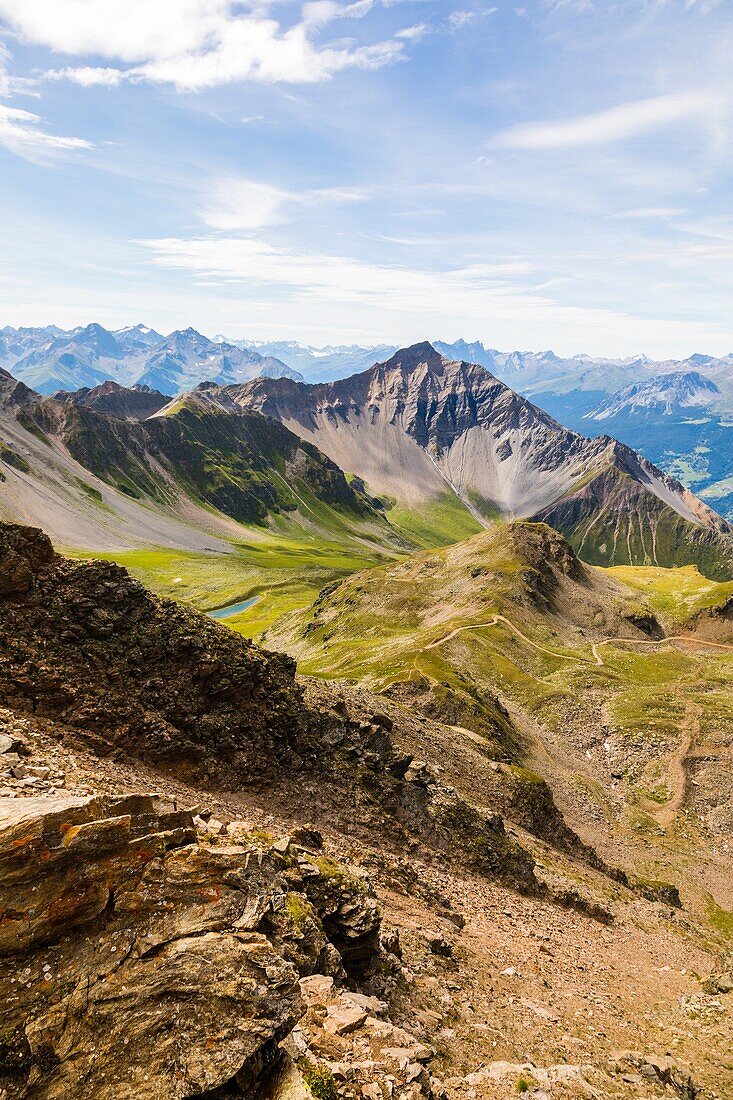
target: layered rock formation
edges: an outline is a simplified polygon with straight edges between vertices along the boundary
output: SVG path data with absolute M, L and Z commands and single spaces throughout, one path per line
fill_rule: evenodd
M 235 824 L 221 837 L 191 815 L 147 795 L 116 798 L 0 800 L 0 1084 L 5 1096 L 52 1100 L 81 1095 L 103 1100 L 181 1100 L 185 1097 L 284 1095 L 277 1083 L 333 1079 L 333 1072 L 317 1052 L 319 1025 L 336 1038 L 357 1031 L 376 1010 L 382 1038 L 390 1032 L 384 1003 L 358 992 L 353 975 L 381 984 L 398 962 L 380 947 L 380 912 L 367 884 L 290 840 L 259 847 Z M 394 1096 L 427 1097 L 434 1095 L 420 1061 L 404 1075 L 394 1058 L 389 1069 L 399 1086 Z M 307 1004 L 327 995 L 329 1014 L 291 1035 Z M 365 1085 L 377 1078 L 376 1064 L 362 1079 Z

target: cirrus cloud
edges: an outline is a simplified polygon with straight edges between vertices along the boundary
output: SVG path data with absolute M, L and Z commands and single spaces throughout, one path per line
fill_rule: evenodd
M 546 150 L 603 144 L 623 140 L 662 126 L 715 113 L 720 107 L 719 98 L 709 91 L 689 91 L 658 96 L 625 103 L 608 109 L 556 122 L 534 122 L 517 125 L 501 132 L 495 136 L 493 144 L 503 148 L 527 150 Z
M 29 160 L 40 161 L 48 159 L 51 155 L 65 152 L 94 148 L 91 143 L 81 138 L 60 136 L 48 132 L 38 125 L 42 121 L 39 116 L 30 112 L 0 104 L 0 146 Z

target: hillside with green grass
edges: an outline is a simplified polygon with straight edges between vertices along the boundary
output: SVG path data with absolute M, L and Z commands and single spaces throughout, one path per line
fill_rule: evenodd
M 249 638 L 258 638 L 284 615 L 310 606 L 324 586 L 381 561 L 393 560 L 396 552 L 355 537 L 328 540 L 286 519 L 278 532 L 276 527 L 243 527 L 240 538 L 225 549 L 196 552 L 157 547 L 115 551 L 99 551 L 90 556 L 116 561 L 158 595 L 177 600 L 203 611 L 211 611 L 254 599 L 255 603 L 243 613 L 227 615 L 224 620 L 228 626 Z M 69 551 L 72 557 L 89 557 L 89 552 Z
M 613 849 L 632 833 L 648 838 L 648 856 L 641 869 L 651 877 L 677 874 L 695 858 L 696 844 L 710 845 L 717 829 L 733 825 L 733 760 L 726 732 L 733 718 L 729 686 L 733 663 L 733 644 L 711 639 L 699 626 L 701 611 L 728 606 L 732 583 L 713 583 L 692 567 L 671 570 L 621 566 L 602 570 L 582 563 L 562 536 L 542 524 L 516 523 L 498 527 L 451 546 L 419 553 L 401 562 L 376 566 L 325 589 L 310 609 L 291 614 L 265 635 L 265 645 L 285 649 L 297 658 L 302 674 L 344 682 L 358 682 L 447 722 L 491 758 L 532 768 L 549 780 L 563 810 L 584 824 L 584 834 Z M 701 898 L 709 887 L 703 868 L 696 881 Z

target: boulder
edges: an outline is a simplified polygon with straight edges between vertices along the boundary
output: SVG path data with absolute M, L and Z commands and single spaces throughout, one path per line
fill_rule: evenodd
M 367 1018 L 367 1014 L 364 1010 L 353 1004 L 345 1002 L 329 1006 L 323 1026 L 325 1030 L 337 1035 L 343 1035 L 351 1033 L 361 1027 Z
M 263 932 L 267 915 L 287 892 L 277 862 L 238 845 L 208 849 L 198 842 L 191 814 L 170 810 L 153 797 L 133 795 L 121 798 L 0 799 L 0 1065 L 8 1098 L 31 1096 L 39 1100 L 85 1095 L 100 1100 L 176 1100 L 233 1083 L 245 1096 L 282 1057 L 278 1044 L 290 1031 L 303 1010 L 296 971 Z

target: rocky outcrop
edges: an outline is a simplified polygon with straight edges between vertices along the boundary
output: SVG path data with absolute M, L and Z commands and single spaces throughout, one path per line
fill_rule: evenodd
M 36 529 L 2 525 L 0 535 L 0 699 L 12 708 L 57 720 L 81 732 L 103 755 L 119 749 L 194 776 L 204 785 L 249 781 L 282 767 L 298 768 L 306 758 L 315 759 L 317 750 L 290 659 L 260 649 L 203 616 L 169 601 L 157 599 L 117 565 L 101 561 L 77 563 L 55 555 L 48 538 Z
M 176 1098 L 203 1094 L 229 1081 L 255 1085 L 274 1057 L 278 1042 L 290 1031 L 301 1012 L 297 973 L 258 928 L 265 914 L 282 903 L 286 893 L 278 859 L 234 845 L 209 850 L 198 844 L 191 814 L 160 806 L 150 797 L 132 796 L 118 799 L 3 800 L 0 805 L 0 1077 L 10 1096 L 49 1098 L 74 1096 Z
M 185 1097 L 253 1097 L 287 1095 L 284 1083 L 305 1085 L 315 1080 L 357 1079 L 368 1087 L 389 1070 L 399 1098 L 433 1096 L 425 1064 L 434 1053 L 388 1020 L 386 1003 L 357 989 L 354 975 L 388 976 L 399 964 L 380 944 L 381 913 L 369 884 L 327 858 L 288 839 L 256 843 L 236 821 L 216 836 L 202 821 L 151 796 L 120 797 L 0 799 L 0 1088 L 9 1099 L 57 1100 L 84 1095 L 100 1100 L 181 1100 Z M 351 1044 L 363 1045 L 369 1036 L 383 1049 L 381 1062 L 356 1057 Z M 317 1002 L 325 1007 L 292 1031 L 308 1006 Z M 347 1070 L 333 1064 L 336 1047 Z
M 58 391 L 52 395 L 55 400 L 72 402 L 72 404 L 94 409 L 98 412 L 124 419 L 143 420 L 153 415 L 169 402 L 170 397 L 145 385 L 135 385 L 127 387 L 110 380 L 92 388 L 83 387 L 75 391 Z

